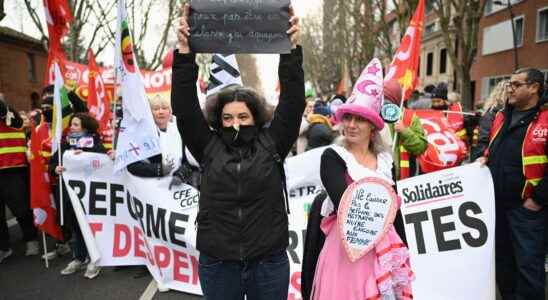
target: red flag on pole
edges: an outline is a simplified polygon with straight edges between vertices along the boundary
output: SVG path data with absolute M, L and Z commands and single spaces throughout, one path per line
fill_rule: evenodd
M 107 144 L 112 143 L 112 135 L 110 132 L 110 122 L 112 118 L 112 113 L 110 107 L 110 102 L 108 98 L 103 80 L 99 69 L 96 63 L 95 57 L 91 49 L 88 49 L 88 91 L 87 106 L 90 113 L 99 123 L 100 127 L 99 130 L 103 139 L 103 142 Z
M 43 0 L 48 30 L 49 39 L 48 60 L 45 82 L 46 85 L 54 83 L 53 82 L 51 74 L 50 76 L 53 63 L 56 58 L 64 59 L 65 57 L 61 42 L 62 37 L 68 32 L 70 22 L 74 21 L 67 0 Z
M 49 130 L 43 121 L 39 126 L 35 127 L 33 123 L 31 133 L 30 178 L 31 188 L 30 193 L 31 199 L 30 203 L 33 210 L 35 226 L 58 240 L 63 240 L 62 232 L 56 220 L 56 208 L 53 201 L 46 160 L 40 155 L 41 144 L 49 138 Z
M 401 41 L 400 46 L 393 59 L 389 67 L 385 80 L 386 81 L 393 79 L 397 80 L 400 84 L 402 88 L 402 92 L 405 100 L 409 98 L 412 92 L 418 83 L 418 73 L 424 18 L 425 0 L 420 0 L 413 16 L 405 34 Z

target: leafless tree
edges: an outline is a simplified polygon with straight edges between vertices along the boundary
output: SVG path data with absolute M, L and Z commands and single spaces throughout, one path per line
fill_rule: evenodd
M 303 20 L 303 32 L 302 36 L 305 59 L 305 72 L 307 76 L 307 80 L 313 83 L 317 91 L 323 96 L 332 93 L 343 76 L 343 70 L 348 69 L 351 81 L 355 81 L 363 68 L 374 55 L 377 44 L 375 14 L 372 0 L 323 0 L 323 7 L 324 13 L 320 21 L 312 16 Z
M 463 105 L 468 108 L 472 108 L 471 81 L 470 71 L 475 57 L 477 53 L 478 41 L 479 22 L 484 12 L 485 6 L 487 1 L 475 0 L 436 0 L 433 7 L 439 19 L 441 29 L 446 46 L 448 50 L 448 56 L 456 71 L 456 75 L 457 89 L 461 95 Z
M 134 42 L 134 50 L 139 65 L 144 69 L 155 69 L 161 65 L 163 56 L 168 49 L 168 41 L 174 34 L 174 22 L 179 13 L 177 0 L 162 1 L 158 0 L 127 0 L 127 6 L 128 16 Z M 116 0 L 95 1 L 91 0 L 68 0 L 74 19 L 70 26 L 68 36 L 62 41 L 69 59 L 81 63 L 86 63 L 86 50 L 92 48 L 97 55 L 106 48 L 115 44 L 116 20 Z M 25 6 L 32 22 L 40 33 L 43 41 L 48 39 L 44 16 L 40 15 L 37 8 L 42 5 L 42 0 L 24 0 Z M 151 54 L 146 53 L 145 48 L 153 49 Z M 155 46 L 149 46 L 150 39 L 154 40 Z
M 261 91 L 262 89 L 260 78 L 260 74 L 259 74 L 256 62 L 256 58 L 251 54 L 237 54 L 236 58 L 242 79 L 242 83 L 246 86 L 253 88 L 257 91 Z
M 0 22 L 6 15 L 4 7 L 4 0 L 0 0 Z

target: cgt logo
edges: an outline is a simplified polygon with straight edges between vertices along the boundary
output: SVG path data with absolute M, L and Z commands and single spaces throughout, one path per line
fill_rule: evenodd
M 548 137 L 548 128 L 544 128 L 540 127 L 539 128 L 535 128 L 532 133 L 533 133 L 533 138 L 539 139 L 543 139 L 547 137 Z

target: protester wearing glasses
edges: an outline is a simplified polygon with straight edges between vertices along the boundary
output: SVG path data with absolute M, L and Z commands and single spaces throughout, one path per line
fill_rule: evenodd
M 289 280 L 289 263 L 286 251 L 288 236 L 287 198 L 283 161 L 296 141 L 305 104 L 304 79 L 302 49 L 296 44 L 299 31 L 298 19 L 290 9 L 290 28 L 287 32 L 292 42 L 291 53 L 280 55 L 279 76 L 281 91 L 279 103 L 269 127 L 264 126 L 268 120 L 264 98 L 251 89 L 242 87 L 230 87 L 220 91 L 208 124 L 201 111 L 197 95 L 196 82 L 198 75 L 198 67 L 188 45 L 189 27 L 187 21 L 190 7 L 185 4 L 178 34 L 178 49 L 175 53 L 173 68 L 172 106 L 184 141 L 203 169 L 197 226 L 197 248 L 200 252 L 199 265 L 200 284 L 207 300 L 226 299 L 287 299 Z
M 496 115 L 490 134 L 490 143 L 487 157 L 480 159 L 489 166 L 494 181 L 496 205 L 496 272 L 497 283 L 503 299 L 545 299 L 545 274 L 544 270 L 546 217 L 545 206 L 548 201 L 548 157 L 548 98 L 542 96 L 544 88 L 544 75 L 539 70 L 527 68 L 515 71 L 506 87 L 509 97 L 506 107 Z

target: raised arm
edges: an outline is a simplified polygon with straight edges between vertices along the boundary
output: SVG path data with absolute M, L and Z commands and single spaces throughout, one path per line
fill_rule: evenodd
M 278 71 L 280 83 L 280 95 L 279 102 L 269 129 L 272 137 L 277 147 L 278 152 L 281 157 L 285 158 L 299 135 L 299 130 L 305 106 L 305 101 L 304 72 L 302 67 L 303 59 L 302 48 L 297 46 L 299 31 L 299 19 L 294 15 L 290 20 L 292 26 L 287 32 L 290 36 L 293 48 L 289 54 L 281 54 Z M 294 13 L 290 8 L 290 16 Z
M 177 51 L 175 49 L 172 73 L 172 84 L 171 101 L 173 112 L 177 119 L 177 123 L 179 131 L 186 145 L 194 157 L 201 163 L 204 150 L 211 139 L 213 135 L 201 110 L 197 93 L 196 83 L 198 75 L 198 67 L 195 61 L 195 55 L 191 53 L 188 45 L 189 27 L 187 22 L 189 10 L 188 3 L 182 7 L 182 16 L 178 33 L 178 38 L 179 42 Z

